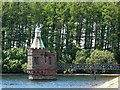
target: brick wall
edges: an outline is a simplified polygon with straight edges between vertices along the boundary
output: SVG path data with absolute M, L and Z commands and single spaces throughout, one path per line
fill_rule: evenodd
M 29 49 L 28 52 L 28 74 L 35 75 L 56 75 L 56 53 L 52 52 L 52 53 L 47 51 L 46 49 Z

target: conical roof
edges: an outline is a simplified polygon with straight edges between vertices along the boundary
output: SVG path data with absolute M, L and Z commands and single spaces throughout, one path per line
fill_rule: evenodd
M 42 48 L 41 49 L 45 48 L 45 47 L 42 40 L 41 36 L 41 32 L 40 28 L 37 27 L 35 30 L 35 36 L 33 42 L 31 46 L 31 48 L 36 49 L 36 48 L 38 49 Z

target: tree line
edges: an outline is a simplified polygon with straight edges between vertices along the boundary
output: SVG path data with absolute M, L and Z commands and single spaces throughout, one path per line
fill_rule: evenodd
M 30 46 L 32 42 L 34 37 L 34 32 L 37 24 L 38 25 L 43 24 L 43 27 L 41 28 L 42 32 L 42 37 L 45 47 L 50 51 L 56 51 L 57 53 L 57 61 L 61 63 L 65 62 L 68 63 L 72 63 L 76 58 L 76 52 L 83 49 L 90 50 L 96 50 L 94 49 L 103 50 L 107 50 L 113 53 L 116 60 L 120 65 L 120 11 L 120 6 L 119 2 L 48 2 L 50 3 L 44 2 L 3 2 L 2 5 L 2 47 L 3 51 L 11 50 L 13 48 L 23 48 L 28 49 Z

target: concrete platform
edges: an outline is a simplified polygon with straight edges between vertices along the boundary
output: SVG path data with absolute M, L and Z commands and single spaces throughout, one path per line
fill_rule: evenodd
M 105 83 L 104 84 L 97 87 L 95 88 L 118 88 L 119 83 L 120 81 L 120 77 L 116 77 L 118 78 L 115 78 Z

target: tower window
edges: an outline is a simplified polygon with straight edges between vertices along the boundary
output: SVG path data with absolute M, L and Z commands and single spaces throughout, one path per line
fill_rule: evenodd
M 51 65 L 52 64 L 51 59 L 51 57 L 49 57 L 49 64 Z
M 34 57 L 34 64 L 39 64 L 39 57 Z

